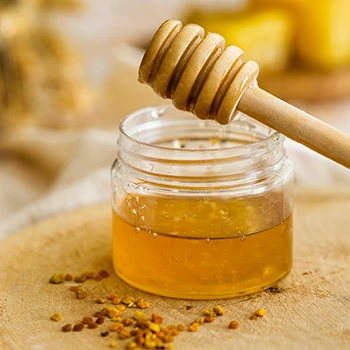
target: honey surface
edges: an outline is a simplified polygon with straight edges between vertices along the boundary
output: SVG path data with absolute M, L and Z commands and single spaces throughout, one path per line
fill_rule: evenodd
M 265 216 L 263 207 L 258 205 L 267 200 L 263 197 L 254 197 L 247 200 L 201 201 L 188 199 L 166 200 L 156 197 L 142 197 L 137 199 L 138 206 L 134 206 L 136 197 L 129 196 L 113 209 L 113 257 L 115 270 L 122 279 L 134 286 L 146 291 L 171 297 L 201 299 L 230 297 L 252 293 L 269 287 L 288 273 L 291 267 L 292 233 L 292 215 L 281 219 L 282 211 L 276 210 Z M 270 196 L 268 200 L 270 207 L 278 202 L 277 197 Z

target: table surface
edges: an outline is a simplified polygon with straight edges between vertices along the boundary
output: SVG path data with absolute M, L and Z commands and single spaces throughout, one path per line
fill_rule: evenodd
M 185 331 L 175 338 L 174 349 L 186 350 L 201 349 L 316 349 L 350 349 L 350 190 L 310 192 L 306 190 L 296 193 L 294 228 L 294 262 L 292 271 L 289 276 L 278 284 L 280 293 L 265 291 L 246 297 L 216 301 L 197 301 L 179 300 L 156 296 L 138 290 L 121 281 L 113 271 L 111 260 L 111 210 L 107 204 L 57 216 L 23 230 L 1 242 L 0 249 L 1 262 L 0 275 L 0 349 L 107 349 L 112 338 L 100 336 L 101 331 L 108 329 L 108 322 L 93 330 L 84 329 L 81 333 L 74 332 L 64 333 L 60 331 L 62 325 L 79 321 L 84 315 L 91 315 L 102 307 L 93 301 L 114 292 L 121 296 L 131 295 L 137 298 L 144 297 L 152 305 L 145 313 L 157 312 L 164 316 L 164 324 L 183 324 L 187 326 L 206 309 L 221 304 L 226 313 L 212 323 L 203 325 L 197 333 Z M 98 271 L 102 269 L 109 271 L 111 276 L 101 281 L 88 281 L 82 284 L 88 295 L 86 299 L 78 300 L 65 283 L 53 285 L 48 282 L 52 274 L 58 272 L 78 274 L 84 271 Z M 267 315 L 254 321 L 249 320 L 250 314 L 260 308 L 266 308 Z M 240 327 L 236 330 L 228 330 L 227 325 L 233 319 L 239 321 Z M 50 320 L 50 316 L 59 311 L 63 316 L 63 320 L 57 323 Z M 116 339 L 118 349 L 123 349 L 125 342 Z M 135 309 L 125 310 L 125 315 L 133 313 Z M 187 305 L 194 307 L 186 311 Z

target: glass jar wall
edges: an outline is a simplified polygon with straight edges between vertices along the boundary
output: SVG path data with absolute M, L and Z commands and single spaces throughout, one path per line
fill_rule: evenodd
M 178 298 L 207 299 L 232 297 L 256 292 L 270 287 L 290 272 L 292 256 L 292 186 L 293 170 L 284 150 L 284 137 L 241 113 L 227 127 L 210 120 L 206 121 L 200 120 L 189 114 L 177 111 L 171 105 L 137 111 L 125 118 L 121 124 L 118 145 L 118 157 L 112 168 L 113 208 L 113 257 L 114 267 L 119 276 L 129 284 L 151 293 Z

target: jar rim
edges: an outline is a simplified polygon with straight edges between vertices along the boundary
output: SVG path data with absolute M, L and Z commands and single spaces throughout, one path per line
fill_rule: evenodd
M 130 142 L 135 143 L 135 142 L 140 146 L 150 149 L 157 149 L 166 151 L 179 152 L 181 154 L 199 152 L 203 151 L 214 154 L 219 151 L 226 152 L 234 151 L 243 154 L 240 150 L 244 151 L 247 147 L 260 149 L 263 148 L 267 148 L 269 144 L 274 143 L 277 141 L 284 142 L 285 136 L 273 129 L 255 120 L 243 113 L 239 112 L 236 118 L 233 119 L 229 124 L 224 126 L 211 120 L 201 120 L 190 114 L 190 113 L 177 110 L 172 104 L 162 104 L 164 105 L 146 107 L 135 111 L 129 114 L 120 121 L 119 128 L 120 134 Z M 172 113 L 176 113 L 183 117 L 186 115 L 190 115 L 197 122 L 202 122 L 204 126 L 206 122 L 214 123 L 215 126 L 222 129 L 229 127 L 235 123 L 242 122 L 265 129 L 267 136 L 247 144 L 228 146 L 220 149 L 216 148 L 186 148 L 168 147 L 157 145 L 141 140 L 134 138 L 126 129 L 129 122 L 143 114 L 147 114 L 152 115 L 152 118 L 156 119 L 161 117 L 166 112 L 170 110 L 170 108 Z
M 134 112 L 124 118 L 120 125 L 120 132 L 118 142 L 118 160 L 128 172 L 134 174 L 141 181 L 163 183 L 166 187 L 170 181 L 192 186 L 199 179 L 205 179 L 220 186 L 231 187 L 241 183 L 257 182 L 267 177 L 273 177 L 283 166 L 287 158 L 284 146 L 284 136 L 279 133 L 242 113 L 227 125 L 223 126 L 212 120 L 201 120 L 186 112 L 179 111 L 169 104 L 156 107 L 148 107 Z M 185 142 L 184 149 L 179 144 L 181 139 Z M 211 143 L 213 137 L 217 139 L 216 145 Z M 199 144 L 203 148 L 196 148 Z

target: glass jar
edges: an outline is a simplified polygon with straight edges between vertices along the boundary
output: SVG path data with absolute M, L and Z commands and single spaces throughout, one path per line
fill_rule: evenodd
M 203 299 L 234 297 L 263 290 L 272 286 L 290 272 L 292 256 L 292 197 L 293 175 L 292 165 L 285 153 L 283 136 L 243 114 L 239 114 L 229 125 L 222 126 L 212 120 L 202 121 L 169 105 L 141 110 L 126 117 L 121 123 L 118 144 L 118 156 L 112 168 L 113 206 L 113 261 L 116 272 L 126 282 L 140 289 L 160 295 L 178 298 Z

